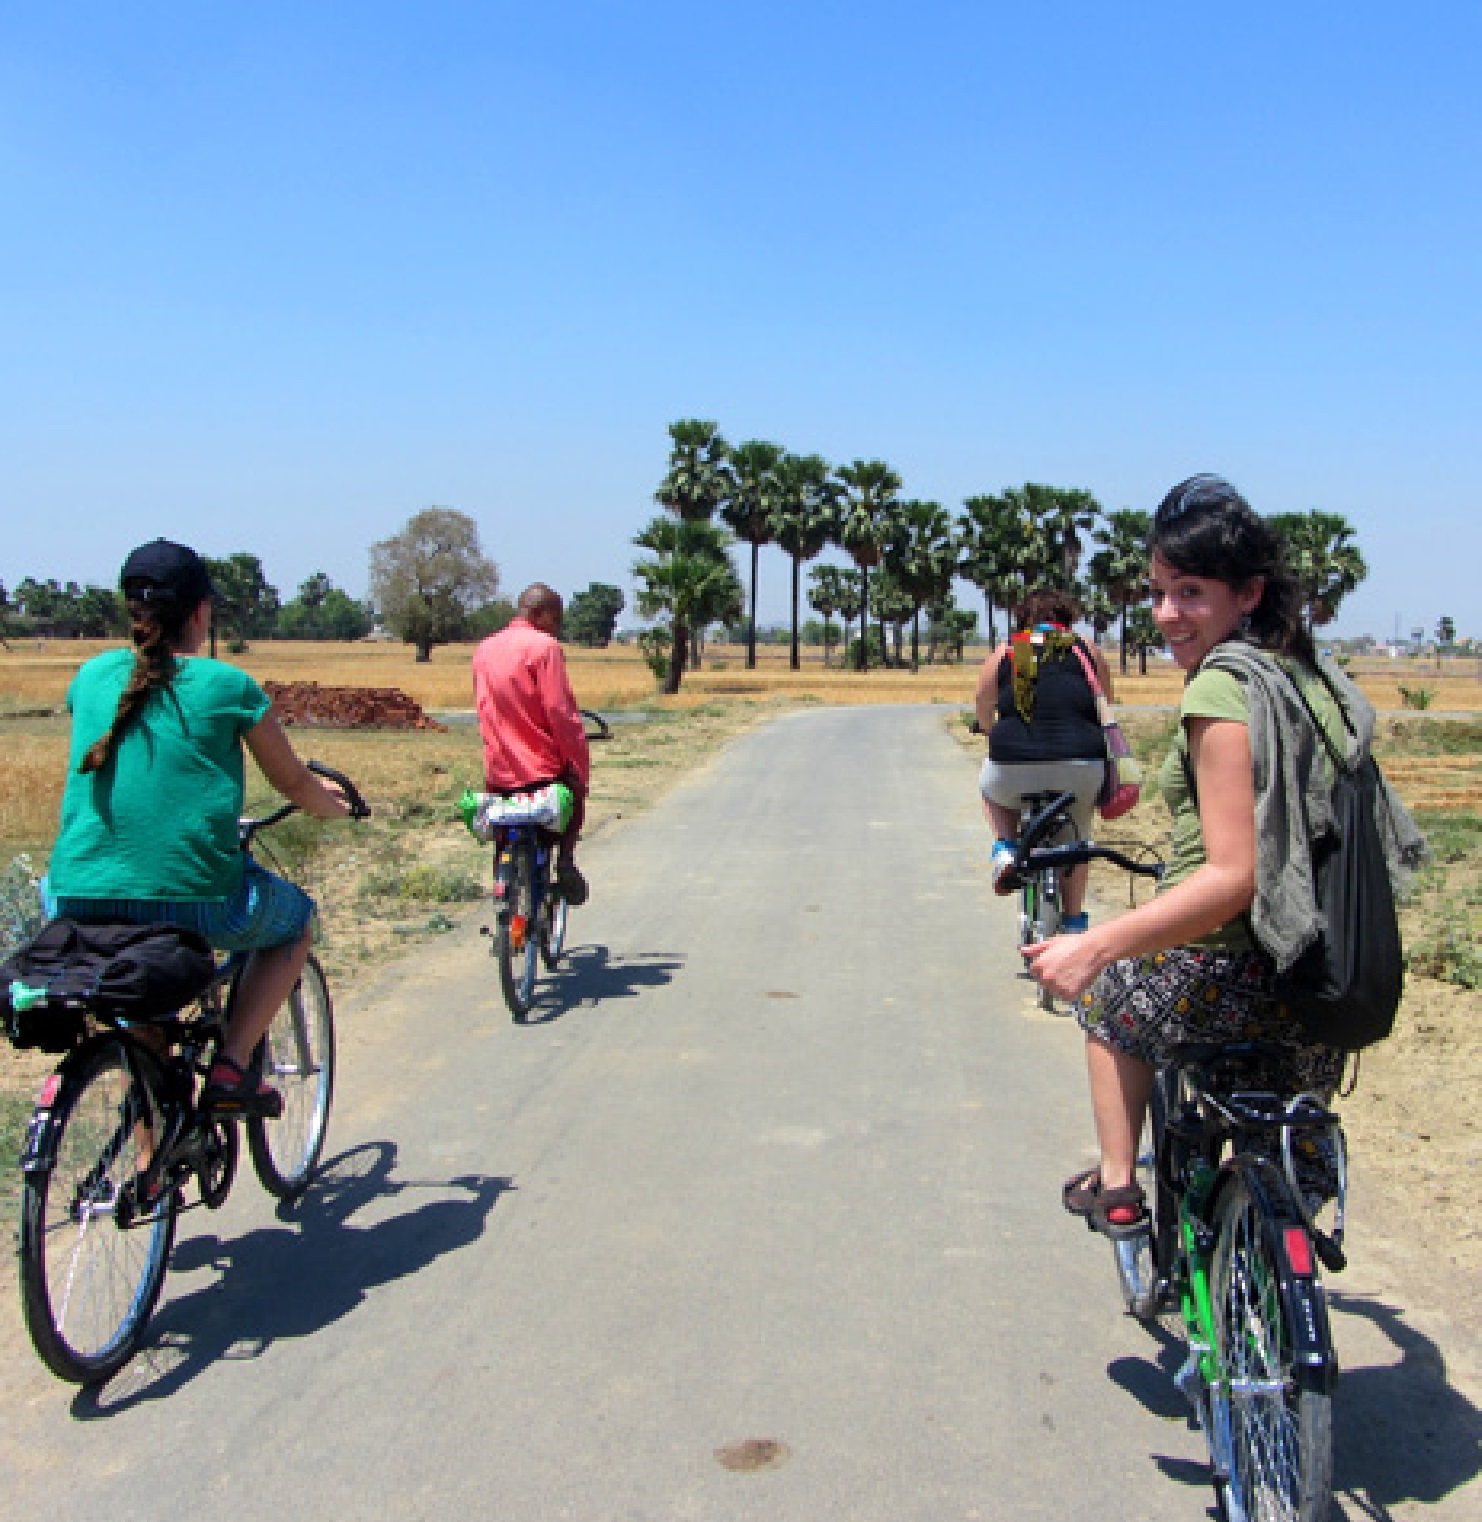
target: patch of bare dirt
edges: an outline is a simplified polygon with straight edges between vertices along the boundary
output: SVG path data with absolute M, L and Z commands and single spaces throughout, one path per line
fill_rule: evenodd
M 313 681 L 278 682 L 267 680 L 262 685 L 273 702 L 279 718 L 286 725 L 310 725 L 333 728 L 441 730 L 446 727 L 428 716 L 417 702 L 399 689 L 386 688 L 325 686 Z

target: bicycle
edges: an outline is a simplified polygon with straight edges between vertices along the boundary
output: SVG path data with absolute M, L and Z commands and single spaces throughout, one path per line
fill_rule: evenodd
M 1064 875 L 1075 867 L 1093 860 L 1106 860 L 1132 873 L 1156 878 L 1162 875 L 1162 863 L 1139 862 L 1110 847 L 1079 837 L 1069 810 L 1076 798 L 1073 792 L 1038 791 L 1024 796 L 1021 828 L 1015 842 L 1015 854 L 1003 880 L 1019 890 L 1018 941 L 1020 947 L 1047 940 L 1061 932 Z M 1040 1008 L 1054 1012 L 1054 996 L 1041 985 L 1037 995 Z
M 1331 1495 L 1331 1396 L 1338 1371 L 1318 1266 L 1337 1273 L 1347 1264 L 1342 1245 L 1347 1186 L 1346 1151 L 1339 1117 L 1311 1094 L 1290 1095 L 1270 1083 L 1283 1057 L 1280 1046 L 1256 1041 L 1228 1045 L 1184 1044 L 1156 1077 L 1149 1121 L 1151 1147 L 1138 1161 L 1150 1211 L 1146 1223 L 1113 1240 L 1117 1273 L 1128 1312 L 1148 1324 L 1175 1310 L 1189 1354 L 1175 1381 L 1193 1407 L 1207 1443 L 1217 1493 L 1228 1522 L 1321 1522 Z M 1330 1199 L 1335 1213 L 1330 1232 L 1315 1219 Z
M 180 1213 L 199 1205 L 218 1210 L 228 1197 L 241 1155 L 238 1119 L 200 1110 L 196 1095 L 220 1047 L 246 956 L 236 952 L 218 960 L 216 973 L 191 1007 L 162 1017 L 121 1023 L 116 1010 L 97 998 L 41 1000 L 58 1019 L 63 1058 L 41 1088 L 22 1149 L 19 1278 L 24 1321 L 39 1357 L 58 1378 L 81 1384 L 101 1383 L 122 1368 L 138 1349 L 160 1293 Z M 297 1199 L 311 1182 L 325 1143 L 335 1070 L 333 1012 L 325 973 L 311 953 L 301 977 L 253 1055 L 251 1075 L 276 1087 L 284 1099 L 280 1118 L 247 1117 L 244 1122 L 254 1170 L 265 1189 L 285 1203 Z M 258 835 L 297 810 L 290 802 L 265 817 L 240 821 L 239 838 L 245 853 Z M 370 811 L 347 777 L 313 761 L 310 769 L 342 787 L 355 819 Z M 187 1205 L 184 1191 L 194 1181 L 197 1201 Z
M 493 936 L 492 951 L 498 966 L 502 994 L 514 1020 L 523 1023 L 533 1005 L 539 958 L 550 972 L 555 970 L 564 949 L 569 907 L 556 882 L 556 836 L 538 824 L 512 823 L 498 826 L 494 831 L 493 896 L 496 923 L 482 932 Z

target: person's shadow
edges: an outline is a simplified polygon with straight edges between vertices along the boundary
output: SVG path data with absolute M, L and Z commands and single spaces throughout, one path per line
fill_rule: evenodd
M 606 945 L 595 944 L 570 948 L 553 971 L 538 980 L 533 1001 L 522 1023 L 526 1025 L 547 1024 L 574 1010 L 585 1007 L 597 1007 L 636 997 L 642 990 L 666 985 L 685 964 L 680 955 L 660 952 L 615 957 Z
M 444 1181 L 394 1180 L 395 1145 L 383 1141 L 366 1143 L 332 1160 L 296 1206 L 279 1206 L 277 1223 L 228 1241 L 207 1232 L 179 1243 L 171 1257 L 171 1274 L 209 1267 L 218 1271 L 210 1283 L 170 1300 L 154 1317 L 145 1347 L 112 1382 L 79 1392 L 72 1404 L 73 1417 L 87 1421 L 110 1416 L 141 1402 L 166 1398 L 201 1372 L 222 1360 L 256 1358 L 280 1340 L 310 1336 L 358 1308 L 370 1289 L 410 1276 L 441 1257 L 476 1242 L 498 1197 L 513 1186 L 508 1178 L 467 1175 Z M 404 1207 L 362 1226 L 352 1218 L 372 1203 L 404 1198 Z
M 1434 1505 L 1482 1475 L 1482 1412 L 1450 1382 L 1444 1355 L 1435 1343 L 1405 1323 L 1398 1309 L 1382 1302 L 1329 1291 L 1334 1316 L 1359 1316 L 1379 1327 L 1400 1355 L 1398 1362 L 1342 1368 L 1332 1403 L 1334 1501 L 1329 1522 L 1392 1522 L 1394 1506 L 1409 1501 Z M 1186 1344 L 1163 1325 L 1148 1328 L 1158 1345 L 1152 1358 L 1121 1358 L 1107 1369 L 1112 1380 L 1161 1418 L 1195 1417 L 1173 1381 L 1187 1354 Z M 1164 1475 L 1186 1485 L 1207 1486 L 1210 1482 L 1207 1465 L 1155 1454 L 1154 1462 Z

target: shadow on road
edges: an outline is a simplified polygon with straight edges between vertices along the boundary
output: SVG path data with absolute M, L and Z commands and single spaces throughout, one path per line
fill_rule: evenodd
M 466 1175 L 446 1181 L 393 1179 L 396 1146 L 385 1141 L 365 1144 L 335 1158 L 297 1206 L 278 1208 L 278 1225 L 257 1229 L 231 1241 L 206 1233 L 178 1243 L 171 1261 L 171 1275 L 210 1267 L 218 1272 L 212 1282 L 169 1301 L 153 1321 L 151 1342 L 117 1377 L 104 1386 L 79 1392 L 72 1404 L 73 1417 L 87 1421 L 115 1415 L 141 1402 L 165 1398 L 220 1360 L 254 1359 L 280 1340 L 311 1336 L 354 1310 L 372 1289 L 415 1274 L 439 1258 L 468 1246 L 481 1236 L 496 1200 L 513 1185 L 507 1178 Z M 382 1207 L 374 1221 L 357 1225 L 352 1218 L 374 1204 Z M 386 1214 L 383 1202 L 397 1199 L 399 1207 Z
M 1406 1324 L 1397 1308 L 1376 1300 L 1330 1292 L 1330 1304 L 1337 1315 L 1363 1318 L 1382 1332 L 1399 1354 L 1398 1362 L 1350 1367 L 1341 1371 L 1333 1402 L 1333 1503 L 1330 1522 L 1391 1522 L 1394 1507 L 1403 1503 L 1437 1504 L 1482 1474 L 1482 1411 L 1451 1384 L 1442 1350 L 1430 1339 Z M 1182 1340 L 1160 1325 L 1148 1329 L 1158 1346 L 1152 1358 L 1120 1358 L 1107 1367 L 1110 1378 L 1154 1414 L 1164 1419 L 1194 1416 L 1172 1381 L 1186 1354 Z M 1165 1476 L 1182 1484 L 1209 1484 L 1208 1467 L 1157 1455 L 1153 1460 Z
M 643 991 L 668 984 L 684 965 L 683 957 L 668 952 L 615 957 L 605 945 L 588 945 L 569 949 L 555 971 L 537 984 L 535 998 L 523 1024 L 531 1025 L 548 1023 L 577 1008 L 597 1006 L 635 997 Z

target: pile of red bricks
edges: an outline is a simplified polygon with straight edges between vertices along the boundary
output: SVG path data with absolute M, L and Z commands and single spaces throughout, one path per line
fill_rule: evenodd
M 443 730 L 446 726 L 427 716 L 420 705 L 400 690 L 392 688 L 332 687 L 312 682 L 282 682 L 264 681 L 263 687 L 273 701 L 275 712 L 285 725 L 299 724 L 338 728 Z

